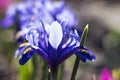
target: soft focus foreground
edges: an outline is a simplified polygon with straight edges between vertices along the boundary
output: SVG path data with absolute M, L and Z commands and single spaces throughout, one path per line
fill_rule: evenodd
M 120 58 L 120 53 L 119 55 L 120 49 L 119 50 L 120 44 L 120 32 L 119 34 L 120 29 L 119 28 L 120 24 L 119 23 L 120 19 L 120 15 L 119 4 L 120 4 L 118 0 L 92 0 L 79 0 L 81 1 L 75 0 L 66 0 L 68 5 L 69 4 L 70 4 L 78 18 L 78 24 L 80 24 L 76 27 L 80 30 L 78 31 L 82 31 L 85 25 L 88 24 L 89 24 L 89 31 L 86 43 L 85 42 L 85 46 L 89 46 L 87 47 L 92 50 L 96 55 L 97 56 L 97 60 L 94 62 L 81 63 L 79 66 L 79 69 L 77 75 L 77 80 L 120 80 L 120 62 L 119 64 Z M 30 59 L 34 61 L 34 58 L 36 62 L 27 61 L 29 62 L 24 65 L 25 66 L 20 66 L 17 61 L 17 60 L 13 58 L 14 53 L 17 48 L 17 43 L 15 43 L 15 37 L 14 37 L 16 32 L 15 29 L 16 27 L 14 26 L 7 29 L 4 29 L 0 28 L 0 80 L 31 80 L 37 80 L 39 79 L 40 80 L 42 76 L 39 75 L 44 74 L 42 71 L 43 69 L 45 70 L 44 64 L 45 64 L 38 56 L 34 55 L 32 59 Z M 60 69 L 62 69 L 58 72 L 63 74 L 58 74 L 58 77 L 62 78 L 60 79 L 63 80 L 69 80 L 71 74 L 75 59 L 75 55 L 73 55 L 62 64 L 60 65 Z M 0 4 L 0 6 L 0 15 L 1 21 L 4 16 L 4 11 L 6 10 L 6 6 L 3 6 L 4 3 Z M 11 3 L 15 3 L 16 1 L 11 0 Z M 34 73 L 34 75 L 30 74 L 33 73 Z M 32 77 L 27 77 L 27 76 L 31 76 Z M 33 65 L 34 63 L 34 66 L 30 66 Z M 1 8 L 1 7 L 5 7 L 3 8 Z M 22 78 L 23 76 L 24 78 L 24 79 Z M 21 74 L 23 75 L 18 75 Z

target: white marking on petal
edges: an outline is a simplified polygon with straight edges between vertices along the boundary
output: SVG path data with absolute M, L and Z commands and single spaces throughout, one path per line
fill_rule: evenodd
M 49 37 L 49 41 L 52 47 L 56 49 L 57 49 L 62 40 L 63 36 L 63 33 L 61 25 L 56 21 L 51 24 L 51 25 Z
M 77 41 L 76 46 L 77 47 L 81 44 L 79 43 L 81 42 Z
M 26 40 L 29 40 L 27 41 L 31 44 L 30 45 L 34 46 L 38 46 L 38 42 L 37 44 L 39 34 L 37 32 L 35 28 L 31 28 L 27 34 L 26 35 Z
M 75 32 L 75 33 L 78 38 L 79 36 L 79 35 L 76 29 Z
M 32 48 L 37 49 L 38 49 L 40 48 L 36 46 L 32 46 Z
M 45 24 L 45 29 L 47 33 L 48 36 L 50 32 L 50 25 L 49 24 Z
M 69 45 L 70 43 L 72 39 L 73 38 L 69 38 L 67 41 L 62 47 L 63 48 L 67 47 L 68 43 Z
M 73 39 L 73 40 L 70 45 L 71 46 L 75 44 L 76 43 L 76 39 Z
M 95 61 L 95 59 L 92 59 L 92 61 Z
M 16 57 L 20 54 L 19 50 L 16 50 L 14 56 L 14 58 L 18 58 Z

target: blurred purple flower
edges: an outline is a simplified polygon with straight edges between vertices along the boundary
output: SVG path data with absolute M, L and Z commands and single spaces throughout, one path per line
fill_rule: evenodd
M 113 80 L 109 69 L 107 68 L 103 68 L 101 73 L 99 77 L 99 80 Z
M 52 13 L 50 14 L 53 15 L 54 19 L 60 22 L 63 20 L 66 20 L 67 24 L 68 22 L 67 26 L 69 26 L 71 28 L 76 26 L 78 21 L 77 20 L 76 16 L 75 15 L 71 9 L 70 6 L 66 6 L 64 1 L 51 1 L 47 0 L 44 4 L 46 9 L 50 12 L 48 13 Z
M 6 12 L 5 16 L 6 16 L 0 23 L 0 25 L 4 28 L 6 28 L 13 25 L 14 21 L 15 13 L 15 5 L 11 5 L 11 7 L 10 5 Z
M 64 19 L 69 24 L 65 25 L 68 26 L 70 28 L 76 26 L 77 20 L 75 16 L 70 9 L 71 8 L 66 8 L 65 3 L 64 1 L 58 1 L 42 0 L 34 0 L 36 1 L 29 0 L 25 0 L 25 1 L 17 3 L 18 4 L 11 4 L 7 10 L 6 13 L 5 17 L 0 23 L 0 25 L 4 28 L 5 28 L 9 27 L 13 25 L 17 26 L 17 31 L 18 31 L 16 35 L 16 39 L 18 43 L 22 43 L 25 39 L 25 35 L 27 31 L 27 30 L 33 23 L 36 19 L 40 19 L 44 22 L 50 24 L 55 20 L 56 22 L 56 19 L 59 23 L 60 22 Z
M 13 25 L 17 26 L 17 29 L 18 33 L 16 35 L 16 39 L 18 43 L 20 43 L 24 41 L 25 37 L 24 37 L 26 33 L 28 27 L 29 28 L 31 26 L 36 19 L 40 19 L 45 22 L 49 24 L 54 20 L 52 16 L 53 15 L 49 15 L 51 14 L 45 9 L 41 0 L 37 0 L 33 2 L 34 1 L 28 0 L 27 0 L 23 2 L 19 2 L 18 4 L 14 4 L 10 5 L 8 9 L 7 10 L 5 18 L 0 22 L 0 25 L 4 28 L 5 28 L 9 27 Z
M 43 20 L 44 22 L 51 23 L 53 20 L 52 16 L 48 13 L 46 9 L 44 9 L 44 7 L 40 0 L 35 1 L 35 2 L 27 0 L 27 1 L 17 3 L 19 4 L 14 4 L 10 5 L 6 13 L 6 17 L 2 20 L 1 25 L 4 27 L 9 27 L 13 25 L 13 24 L 17 24 L 15 25 L 21 30 L 23 26 L 26 27 L 23 25 L 29 23 L 30 20 L 36 20 L 34 19 L 39 18 Z
M 34 1 L 34 2 L 30 0 L 25 0 L 27 1 L 16 3 L 18 4 L 11 4 L 7 10 L 5 17 L 2 21 L 1 24 L 4 27 L 9 27 L 13 25 L 15 23 L 17 26 L 18 27 L 21 29 L 21 27 L 24 27 L 22 26 L 31 20 L 31 19 L 34 20 L 37 18 L 38 20 L 38 18 L 45 22 L 49 24 L 51 24 L 53 20 L 56 20 L 60 22 L 64 19 L 68 22 L 68 26 L 71 27 L 72 27 L 76 26 L 77 20 L 75 16 L 71 10 L 71 9 L 66 7 L 65 4 L 65 2 L 63 1 L 55 1 L 43 0 L 45 1 L 41 0 L 38 0 Z

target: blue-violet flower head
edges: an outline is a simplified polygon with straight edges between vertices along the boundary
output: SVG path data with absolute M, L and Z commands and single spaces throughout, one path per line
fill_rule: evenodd
M 87 62 L 85 61 L 90 60 L 94 61 L 96 59 L 94 54 L 91 51 L 84 47 L 80 47 L 80 42 L 79 40 L 80 38 L 76 30 L 69 29 L 66 25 L 68 24 L 64 21 L 60 23 L 56 21 L 52 22 L 52 24 L 50 25 L 46 23 L 44 23 L 40 20 L 36 20 L 33 25 L 29 28 L 29 30 L 25 35 L 27 42 L 22 43 L 15 53 L 15 57 L 18 57 L 16 56 L 20 55 L 19 62 L 22 66 L 23 65 L 36 53 L 37 54 L 45 60 L 48 64 L 51 70 L 53 70 L 57 68 L 60 63 L 61 63 L 73 54 L 75 53 L 76 55 L 80 56 L 80 58 L 82 62 Z

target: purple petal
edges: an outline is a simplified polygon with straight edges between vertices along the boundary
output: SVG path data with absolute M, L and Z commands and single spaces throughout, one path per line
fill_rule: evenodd
M 33 27 L 32 27 L 28 33 L 26 35 L 26 40 L 28 40 L 28 41 L 32 47 L 35 46 L 37 47 L 38 46 L 39 34 L 37 28 Z
M 2 28 L 6 28 L 9 27 L 13 25 L 16 12 L 16 8 L 15 5 L 10 5 L 8 9 L 7 10 L 6 15 L 5 13 L 5 17 L 0 23 L 0 25 L 4 27 Z
M 3 28 L 7 28 L 13 25 L 14 21 L 13 18 L 4 18 L 0 23 L 0 24 Z
M 52 62 L 49 57 L 47 53 L 41 49 L 39 48 L 37 49 L 35 49 L 35 50 L 39 56 L 43 58 L 44 60 L 50 64 L 52 64 Z
M 95 61 L 96 59 L 95 54 L 94 54 L 89 50 L 86 48 L 79 48 L 79 49 L 76 54 L 81 57 L 87 60 Z
M 19 64 L 23 65 L 33 56 L 34 52 L 35 51 L 30 51 L 28 52 L 24 54 L 24 53 L 21 55 L 19 60 Z
M 68 9 L 64 9 L 62 12 L 57 14 L 56 16 L 57 20 L 62 21 L 64 18 L 68 24 L 68 26 L 73 27 L 77 24 L 77 20 L 75 16 L 73 13 L 71 13 L 73 12 Z
M 21 54 L 22 54 L 23 51 L 27 48 L 29 47 L 27 46 L 23 46 L 25 47 L 21 47 L 16 50 L 14 56 L 14 58 L 16 58 Z
M 67 47 L 62 50 L 59 54 L 58 56 L 58 60 L 57 64 L 59 64 L 65 60 L 73 54 L 74 54 L 75 50 L 72 45 L 71 47 Z M 62 54 L 61 55 L 61 53 L 62 53 Z
M 50 25 L 46 24 L 45 25 L 45 30 L 47 34 L 48 36 L 50 32 Z
M 55 9 L 57 10 L 61 10 L 65 5 L 65 1 L 55 1 L 54 4 Z
M 45 2 L 45 9 L 51 13 L 52 13 L 56 12 L 54 11 L 54 7 L 51 1 L 50 2 L 49 0 Z

